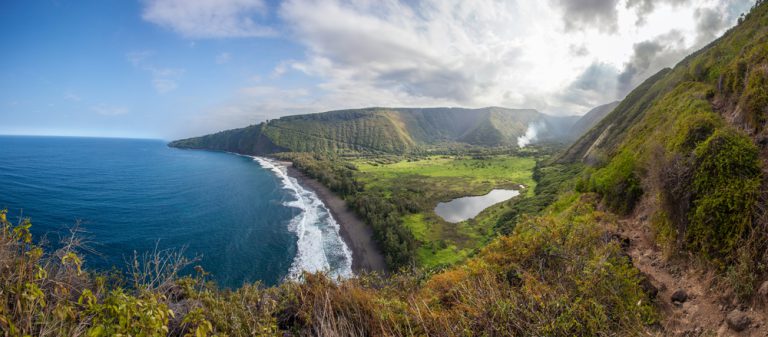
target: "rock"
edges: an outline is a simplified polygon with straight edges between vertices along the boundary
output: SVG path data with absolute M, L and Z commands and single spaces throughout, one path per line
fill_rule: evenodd
M 673 293 L 671 297 L 671 301 L 674 303 L 682 303 L 686 302 L 688 298 L 688 294 L 683 290 L 682 289 L 678 289 Z
M 202 303 L 200 301 L 192 299 L 184 299 L 177 302 L 171 302 L 169 305 L 169 309 L 173 311 L 174 316 L 170 318 L 167 325 L 171 333 L 176 332 L 184 332 L 184 327 L 185 323 L 183 321 L 184 318 L 192 309 L 202 307 Z
M 520 274 L 516 269 L 512 269 L 507 272 L 506 275 L 507 280 L 511 286 L 516 287 L 518 287 L 522 285 L 523 281 Z
M 744 330 L 749 327 L 752 321 L 750 317 L 745 313 L 739 310 L 735 309 L 726 315 L 726 320 L 729 327 L 736 332 L 740 332 Z
M 758 290 L 758 293 L 762 298 L 767 299 L 768 299 L 768 281 L 766 281 L 762 283 Z
M 645 274 L 641 274 L 641 278 L 639 284 L 639 285 L 644 292 L 648 295 L 650 299 L 655 299 L 659 293 L 659 289 L 653 284 L 652 279 L 651 281 L 652 276 Z
M 605 234 L 602 238 L 603 241 L 607 243 L 610 242 L 617 242 L 620 246 L 623 251 L 626 251 L 630 248 L 631 244 L 631 239 L 618 233 L 613 233 L 611 234 Z

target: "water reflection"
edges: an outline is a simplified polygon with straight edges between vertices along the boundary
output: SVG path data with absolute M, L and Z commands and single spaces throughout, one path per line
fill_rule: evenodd
M 474 196 L 458 198 L 447 202 L 440 202 L 435 209 L 436 214 L 445 220 L 452 223 L 456 223 L 473 218 L 479 214 L 483 210 L 495 204 L 512 198 L 520 194 L 518 190 L 494 189 L 488 194 L 481 196 Z

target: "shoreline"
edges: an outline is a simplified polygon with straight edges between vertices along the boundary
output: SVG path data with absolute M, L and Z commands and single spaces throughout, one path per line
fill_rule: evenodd
M 288 176 L 295 178 L 304 187 L 312 190 L 328 209 L 340 228 L 340 233 L 344 242 L 352 252 L 352 269 L 354 273 L 369 272 L 388 273 L 384 257 L 373 238 L 373 230 L 366 224 L 349 208 L 344 200 L 318 181 L 306 175 L 292 166 L 292 162 L 279 161 L 280 165 L 285 165 Z

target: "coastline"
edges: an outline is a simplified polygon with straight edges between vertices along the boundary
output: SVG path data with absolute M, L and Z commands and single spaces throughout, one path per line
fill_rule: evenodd
M 349 208 L 344 200 L 318 181 L 306 175 L 292 166 L 290 162 L 279 161 L 279 163 L 286 166 L 288 175 L 296 179 L 301 185 L 314 191 L 329 210 L 340 227 L 340 233 L 344 241 L 352 252 L 352 269 L 355 273 L 366 272 L 373 272 L 386 273 L 387 269 L 384 257 L 373 238 L 373 230 L 367 225 Z

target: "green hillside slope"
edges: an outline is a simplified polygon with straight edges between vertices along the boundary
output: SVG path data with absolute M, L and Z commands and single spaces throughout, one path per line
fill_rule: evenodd
M 242 129 L 229 130 L 206 136 L 181 140 L 170 143 L 173 147 L 222 150 L 247 154 L 267 154 L 280 151 L 301 152 L 383 153 L 410 153 L 453 146 L 514 146 L 517 138 L 525 134 L 529 126 L 534 125 L 539 129 L 539 139 L 552 141 L 564 138 L 570 125 L 575 122 L 576 117 L 555 117 L 542 114 L 534 110 L 511 109 L 493 107 L 480 109 L 442 108 L 374 108 L 333 111 L 321 113 L 285 117 Z
M 686 251 L 707 261 L 727 279 L 736 293 L 743 296 L 751 294 L 757 287 L 756 281 L 765 278 L 765 271 L 750 266 L 764 265 L 768 260 L 764 253 L 768 242 L 768 218 L 762 209 L 767 199 L 765 170 L 768 158 L 766 118 L 768 111 L 768 7 L 764 3 L 752 11 L 743 22 L 707 47 L 683 60 L 673 69 L 665 69 L 649 79 L 634 91 L 606 117 L 561 156 L 560 162 L 582 161 L 593 165 L 585 173 L 580 184 L 581 190 L 598 193 L 607 207 L 618 214 L 632 214 L 640 202 L 645 206 L 639 211 L 650 217 L 657 243 L 672 255 Z

